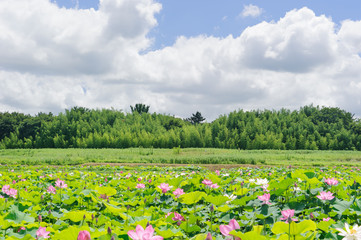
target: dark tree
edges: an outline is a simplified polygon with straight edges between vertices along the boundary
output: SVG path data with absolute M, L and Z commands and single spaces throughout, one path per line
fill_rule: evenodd
M 171 129 L 180 128 L 184 125 L 183 124 L 182 119 L 176 118 L 169 118 L 163 125 L 164 127 L 167 131 Z
M 342 122 L 347 129 L 352 124 L 354 115 L 341 109 L 337 107 L 324 107 L 320 110 L 315 112 L 312 116 L 313 121 L 317 124 L 320 122 L 332 123 L 336 123 L 340 121 Z
M 133 107 L 134 106 L 130 106 L 132 113 L 135 113 L 136 112 L 140 114 L 144 113 L 148 113 L 150 107 L 149 105 L 147 106 L 144 104 L 138 103 Z
M 191 117 L 186 119 L 186 121 L 190 122 L 192 124 L 198 124 L 202 123 L 205 119 L 200 112 L 197 111 L 194 115 L 193 113 Z

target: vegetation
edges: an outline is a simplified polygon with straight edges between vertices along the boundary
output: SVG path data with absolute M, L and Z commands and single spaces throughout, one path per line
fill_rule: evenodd
M 201 114 L 201 113 L 197 111 L 194 115 L 193 113 L 191 117 L 186 119 L 186 121 L 190 122 L 192 124 L 199 124 L 206 120 Z
M 1 215 L 0 220 L 1 224 L 0 239 L 14 240 L 18 239 L 37 240 L 49 239 L 56 240 L 128 240 L 132 239 L 215 240 L 236 239 L 249 240 L 326 239 L 330 240 L 349 239 L 360 239 L 361 233 L 359 217 L 361 202 L 359 169 L 342 167 L 302 169 L 284 168 L 243 168 L 224 170 L 208 171 L 199 167 L 165 168 L 138 168 L 134 169 L 122 167 L 29 167 L 14 166 L 0 168 L 1 179 L 0 206 Z
M 150 106 L 147 106 L 143 104 L 139 103 L 137 104 L 133 107 L 134 106 L 130 106 L 132 113 L 136 113 L 135 112 L 139 114 L 146 113 L 150 112 L 149 111 Z
M 261 110 L 247 111 L 239 110 L 219 117 L 211 123 L 201 123 L 204 119 L 199 112 L 193 115 L 197 121 L 190 122 L 164 114 L 148 113 L 149 107 L 142 104 L 136 104 L 132 109 L 132 113 L 128 114 L 112 109 L 93 110 L 81 107 L 75 107 L 57 115 L 41 113 L 34 116 L 27 115 L 20 113 L 0 113 L 0 149 L 25 148 L 129 148 L 133 147 L 156 148 L 172 148 L 176 147 L 187 148 L 222 148 L 250 150 L 255 149 L 269 149 L 292 150 L 304 149 L 311 150 L 361 150 L 361 121 L 354 118 L 352 114 L 338 108 L 306 106 L 297 111 L 282 109 L 278 111 Z
M 361 167 L 361 155 L 356 151 L 325 151 L 303 150 L 247 150 L 204 148 L 192 148 L 182 149 L 178 147 L 173 149 L 138 148 L 118 149 L 12 149 L 0 150 L 0 164 L 13 165 L 76 165 L 88 163 L 137 163 L 141 165 L 154 164 L 222 164 L 219 167 L 229 164 L 249 164 L 257 166 L 263 165 L 304 167 L 305 166 L 357 166 Z

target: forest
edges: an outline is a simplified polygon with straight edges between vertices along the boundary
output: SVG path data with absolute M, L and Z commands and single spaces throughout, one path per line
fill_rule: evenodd
M 183 119 L 164 114 L 148 113 L 150 107 L 143 104 L 136 104 L 130 113 L 112 109 L 90 109 L 82 107 L 74 107 L 56 115 L 49 113 L 39 113 L 34 116 L 16 112 L 11 113 L 5 112 L 0 113 L 0 149 L 27 148 L 128 148 L 132 147 L 155 148 L 195 148 L 199 147 L 206 148 L 253 149 L 270 149 L 293 150 L 301 149 L 318 150 L 361 150 L 361 120 L 357 118 L 351 113 L 336 107 L 322 107 L 309 105 L 293 111 L 287 109 L 273 110 L 255 110 L 249 111 L 239 110 L 220 116 L 210 123 L 201 123 L 205 120 L 198 111 L 191 118 Z

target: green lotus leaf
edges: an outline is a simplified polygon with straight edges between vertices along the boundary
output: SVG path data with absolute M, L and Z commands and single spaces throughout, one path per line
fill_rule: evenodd
M 192 225 L 188 223 L 188 224 L 185 222 L 183 222 L 180 226 L 180 228 L 184 230 L 186 233 L 190 233 L 197 232 L 201 231 L 201 228 L 200 227 L 196 225 Z
M 71 240 L 76 240 L 80 231 L 87 230 L 89 233 L 90 231 L 89 227 L 85 226 L 80 228 L 72 226 L 69 227 L 63 230 L 58 233 L 54 234 L 55 235 L 51 238 L 54 240 L 66 240 L 64 239 Z M 94 237 L 93 233 L 92 235 L 91 233 L 92 237 Z
M 303 222 L 297 223 L 292 221 L 289 225 L 289 223 L 281 222 L 276 222 L 273 227 L 272 230 L 273 233 L 278 234 L 289 233 L 293 236 L 294 235 L 300 235 L 301 233 L 305 233 L 309 231 L 315 231 L 317 227 L 315 222 L 314 222 L 311 220 L 304 220 Z
M 330 230 L 330 226 L 335 223 L 335 221 L 331 219 L 332 220 L 326 221 L 322 221 L 317 224 L 317 228 L 325 232 L 328 232 Z
M 76 201 L 79 199 L 76 197 L 72 197 L 68 199 L 66 199 L 62 201 L 64 204 L 71 205 Z
M 276 181 L 272 181 L 270 184 L 269 189 L 285 190 L 289 188 L 293 183 L 294 185 L 295 180 L 291 178 L 287 178 L 285 179 L 280 182 Z
M 120 208 L 115 206 L 111 204 L 105 203 L 105 205 L 108 211 L 116 215 L 119 215 L 120 213 L 124 213 L 126 212 L 126 208 L 124 207 Z
M 229 197 L 223 196 L 212 196 L 208 195 L 203 199 L 208 202 L 214 204 L 212 205 L 218 206 L 222 205 L 231 199 L 227 198 Z
M 17 206 L 13 205 L 12 204 L 10 212 L 5 216 L 4 220 L 8 220 L 13 222 L 19 224 L 23 222 L 28 223 L 32 223 L 36 220 L 29 214 L 27 214 L 22 212 L 18 210 Z
M 249 189 L 245 188 L 239 188 L 239 190 L 233 193 L 239 196 L 241 196 L 246 195 L 249 191 Z
M 307 179 L 307 183 L 308 183 L 312 186 L 317 186 L 322 185 L 322 181 L 321 183 L 317 178 L 313 177 L 314 178 Z
M 336 212 L 340 215 L 344 214 L 347 211 L 345 210 L 349 210 L 349 209 L 353 203 L 353 201 L 338 200 L 338 198 L 333 205 L 332 205 L 335 210 L 335 212 Z
M 245 233 L 238 232 L 234 230 L 232 230 L 229 234 L 233 236 L 235 236 L 241 238 L 243 240 L 256 240 L 254 239 L 261 240 L 265 240 L 266 238 L 265 236 L 259 235 L 261 234 L 257 231 L 253 231 Z
M 191 238 L 191 240 L 205 240 L 207 238 L 207 234 L 199 234 Z M 213 236 L 212 239 L 215 239 Z
M 63 217 L 62 216 L 62 220 L 64 220 L 68 219 L 72 221 L 73 222 L 79 222 L 83 220 L 85 215 L 85 219 L 89 220 L 93 219 L 91 217 L 91 213 L 88 212 L 83 210 L 74 210 L 76 211 L 72 211 L 65 213 Z
M 116 194 L 117 192 L 115 188 L 111 187 L 102 186 L 102 187 L 97 186 L 95 189 L 99 194 L 103 194 L 107 196 L 112 196 Z
M 284 222 L 276 222 L 273 226 L 271 230 L 274 234 L 282 234 L 287 232 L 288 234 L 289 230 L 289 224 Z M 293 221 L 292 223 L 294 223 Z
M 165 230 L 160 230 L 159 228 L 155 228 L 155 232 L 156 231 L 158 235 L 162 236 L 164 239 L 168 239 L 174 237 L 179 237 L 183 236 L 182 232 L 179 230 L 173 228 L 169 229 L 169 228 Z
M 195 191 L 196 192 L 187 193 L 180 196 L 179 201 L 184 204 L 190 205 L 199 202 L 203 197 L 207 196 L 207 194 L 203 192 Z
M 21 235 L 23 234 L 13 233 L 11 232 L 7 235 L 11 236 L 5 239 L 8 240 L 31 240 L 29 239 L 33 240 L 34 238 L 31 234 Z
M 309 231 L 315 231 L 317 228 L 316 223 L 311 220 L 305 220 L 301 222 L 295 224 L 294 232 L 291 231 L 291 234 L 295 235 L 299 235 L 299 234 L 308 232 Z M 292 223 L 291 226 L 292 228 Z
M 231 209 L 233 209 L 227 205 L 223 205 L 225 206 L 217 207 L 216 210 L 222 212 L 227 212 Z
M 1 229 L 5 229 L 3 230 L 7 229 L 12 226 L 12 223 L 6 220 L 1 217 L 0 219 L 0 223 Z

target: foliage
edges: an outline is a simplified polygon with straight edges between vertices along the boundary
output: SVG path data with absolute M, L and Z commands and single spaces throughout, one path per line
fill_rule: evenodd
M 7 165 L 74 165 L 98 163 L 111 163 L 118 164 L 135 163 L 140 165 L 149 163 L 153 164 L 157 163 L 162 164 L 212 164 L 210 165 L 219 164 L 223 165 L 234 164 L 271 165 L 278 166 L 314 166 L 318 167 L 323 166 L 361 166 L 361 154 L 357 151 L 332 151 L 298 150 L 248 150 L 226 149 L 204 148 L 184 148 L 176 147 L 171 149 L 138 148 L 116 149 L 81 149 L 77 148 L 61 149 L 6 149 L 0 150 L 0 164 Z
M 148 224 L 154 227 L 155 234 L 167 239 L 204 239 L 210 234 L 214 239 L 221 240 L 237 237 L 244 239 L 341 239 L 340 232 L 348 233 L 342 229 L 350 225 L 353 233 L 361 234 L 355 224 L 360 225 L 361 201 L 359 169 L 354 167 L 310 168 L 240 168 L 227 170 L 221 169 L 214 172 L 193 166 L 178 168 L 169 167 L 165 168 L 151 167 L 132 168 L 103 166 L 83 167 L 44 167 L 2 166 L 0 170 L 1 177 L 0 208 L 0 239 L 36 239 L 37 231 L 41 227 L 49 233 L 51 239 L 59 239 L 76 240 L 80 231 L 88 231 L 94 240 L 109 239 L 130 239 L 128 232 L 139 226 L 144 230 Z M 316 196 L 325 191 L 332 192 L 334 198 L 329 200 L 321 200 Z M 265 203 L 260 197 L 266 192 L 270 195 L 269 203 Z M 65 184 L 63 188 L 58 187 L 55 182 L 62 180 Z M 18 191 L 15 196 L 9 195 L 9 188 Z M 162 184 L 170 186 L 164 191 L 159 188 Z M 182 189 L 180 195 L 176 194 L 176 189 Z
M 263 110 L 247 111 L 239 110 L 219 117 L 211 123 L 200 124 L 204 119 L 198 111 L 188 120 L 195 124 L 190 124 L 185 120 L 164 114 L 148 113 L 149 107 L 142 104 L 136 104 L 131 110 L 141 114 L 126 114 L 121 111 L 110 109 L 92 110 L 81 107 L 75 107 L 57 115 L 40 113 L 35 116 L 26 115 L 19 113 L 0 113 L 0 149 L 25 148 L 129 148 L 133 147 L 156 148 L 171 148 L 180 146 L 182 148 L 221 148 L 250 150 L 255 149 L 265 149 L 296 150 L 300 149 L 313 150 L 361 150 L 361 120 L 353 118 L 352 114 L 338 108 L 334 108 L 306 106 L 297 111 L 292 111 L 284 109 L 277 111 Z
M 190 122 L 192 124 L 199 124 L 203 122 L 204 120 L 205 122 L 205 119 L 199 111 L 197 111 L 194 115 L 193 113 L 191 117 L 186 119 L 186 121 Z
M 132 113 L 136 113 L 136 112 L 140 114 L 144 113 L 148 113 L 150 107 L 149 105 L 147 106 L 144 104 L 138 103 L 133 107 L 134 106 L 130 106 Z

